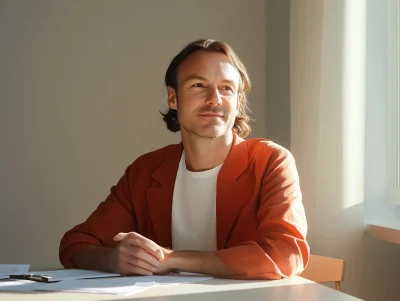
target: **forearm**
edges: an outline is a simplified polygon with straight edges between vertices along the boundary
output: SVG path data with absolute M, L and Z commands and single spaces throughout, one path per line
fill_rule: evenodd
M 73 266 L 80 269 L 95 270 L 103 271 L 107 272 L 111 272 L 110 263 L 110 253 L 112 249 L 103 247 L 95 246 L 90 246 L 83 249 L 77 253 L 71 258 L 71 262 Z
M 203 274 L 226 278 L 234 276 L 234 274 L 219 257 L 215 252 L 186 251 L 174 251 L 169 254 L 167 259 L 169 268 L 173 270 L 177 270 L 187 272 Z

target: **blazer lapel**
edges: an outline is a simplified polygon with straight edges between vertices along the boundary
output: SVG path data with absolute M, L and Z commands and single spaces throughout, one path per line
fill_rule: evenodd
M 155 180 L 158 182 L 159 186 L 146 188 L 146 193 L 150 216 L 158 243 L 163 247 L 172 248 L 171 225 L 172 207 L 173 193 L 177 171 L 181 157 L 183 148 L 182 143 L 174 145 L 169 152 L 167 152 L 164 159 L 160 165 L 151 176 Z
M 224 249 L 232 227 L 241 208 L 246 200 L 244 191 L 249 190 L 237 181 L 240 176 L 248 167 L 248 157 L 247 142 L 235 134 L 231 150 L 219 173 L 217 183 L 216 207 L 217 225 L 217 249 Z M 154 172 L 151 177 L 158 182 L 158 186 L 146 188 L 146 193 L 151 220 L 153 225 L 158 244 L 164 247 L 172 248 L 171 224 L 173 193 L 177 172 L 183 149 L 182 143 L 174 146 L 165 154 L 165 158 L 160 165 Z
M 229 234 L 239 212 L 246 200 L 244 191 L 248 191 L 248 187 L 244 187 L 237 181 L 240 176 L 248 167 L 248 153 L 246 141 L 239 137 L 234 132 L 234 138 L 231 150 L 219 173 L 217 183 L 216 207 L 217 225 L 217 248 L 222 249 L 226 247 L 226 244 Z

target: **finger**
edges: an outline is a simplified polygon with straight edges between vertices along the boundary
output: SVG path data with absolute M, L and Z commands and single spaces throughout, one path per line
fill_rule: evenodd
M 157 271 L 157 267 L 156 267 L 141 259 L 137 257 L 131 255 L 127 253 L 126 253 L 122 255 L 121 260 L 121 270 L 125 270 L 127 266 L 128 267 L 135 266 L 143 269 L 148 271 L 149 272 L 153 273 L 153 272 Z
M 120 275 L 139 275 L 150 276 L 154 274 L 152 272 L 137 266 L 128 263 L 126 268 L 126 272 Z
M 148 271 L 152 273 L 153 273 L 157 271 L 158 267 L 151 264 L 139 258 L 131 256 L 129 256 L 128 262 L 129 264 Z
M 132 245 L 143 249 L 147 252 L 152 255 L 160 261 L 164 259 L 164 255 L 162 250 L 161 247 L 151 240 L 137 233 L 133 232 L 132 232 L 125 235 L 124 239 Z M 120 232 L 121 236 L 122 237 L 123 236 Z
M 123 241 L 128 234 L 129 233 L 120 232 L 120 233 L 116 235 L 113 239 L 113 240 L 118 242 Z
M 154 267 L 158 267 L 159 265 L 159 261 L 152 255 L 148 253 L 144 250 L 140 248 L 136 247 L 132 247 L 127 250 L 127 252 L 131 257 L 140 259 L 141 260 L 146 262 L 152 266 Z

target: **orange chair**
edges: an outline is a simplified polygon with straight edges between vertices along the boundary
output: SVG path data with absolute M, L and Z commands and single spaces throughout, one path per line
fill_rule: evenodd
M 340 259 L 333 258 L 315 255 L 311 254 L 309 262 L 306 268 L 300 276 L 302 277 L 318 283 L 335 282 L 335 286 L 336 290 L 341 291 L 340 283 L 344 278 L 345 265 L 345 261 Z

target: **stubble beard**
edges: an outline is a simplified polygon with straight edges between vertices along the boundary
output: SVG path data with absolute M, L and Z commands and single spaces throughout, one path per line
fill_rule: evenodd
M 223 108 L 213 107 L 204 107 L 195 112 L 195 115 L 199 115 L 203 113 L 212 113 L 219 114 L 223 115 L 224 122 L 219 125 L 216 123 L 203 126 L 195 125 L 196 124 L 187 126 L 180 124 L 181 131 L 184 130 L 190 135 L 205 139 L 215 139 L 223 136 L 229 131 L 233 129 L 235 118 L 232 123 L 230 120 L 230 116 Z M 203 129 L 201 128 L 212 127 L 217 128 L 212 133 L 211 129 Z M 177 96 L 177 101 L 179 104 L 179 99 Z
M 232 123 L 232 121 L 228 120 L 228 121 L 218 125 L 219 124 L 212 124 L 204 125 L 200 126 L 195 124 L 186 126 L 181 124 L 181 131 L 182 129 L 190 135 L 201 138 L 206 139 L 216 139 L 220 137 L 225 136 L 228 132 L 232 130 L 234 125 L 234 119 Z

